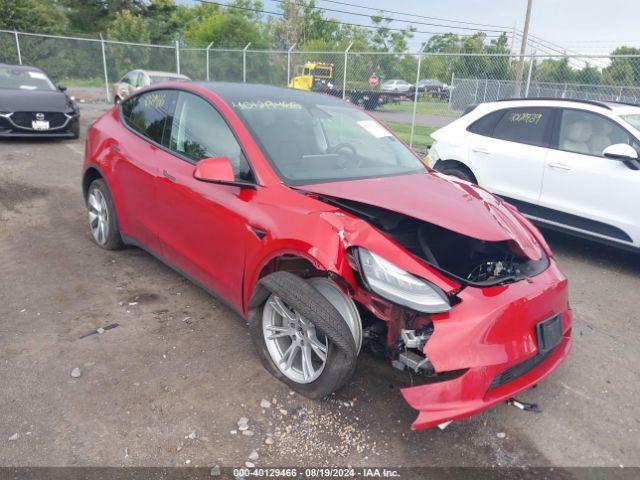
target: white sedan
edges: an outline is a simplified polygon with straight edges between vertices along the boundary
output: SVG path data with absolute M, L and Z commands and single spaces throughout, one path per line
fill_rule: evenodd
M 413 91 L 413 85 L 409 83 L 404 80 L 398 79 L 392 79 L 388 80 L 381 84 L 380 90 L 385 92 L 404 93 L 408 93 Z

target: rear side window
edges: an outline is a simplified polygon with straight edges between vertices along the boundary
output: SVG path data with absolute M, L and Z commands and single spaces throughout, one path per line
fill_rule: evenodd
M 162 144 L 165 123 L 173 110 L 173 105 L 174 91 L 153 91 L 132 97 L 122 103 L 122 112 L 125 122 L 129 127 L 158 144 Z
M 505 110 L 498 110 L 484 116 L 477 120 L 473 123 L 467 128 L 468 131 L 479 135 L 488 136 L 492 136 L 493 134 L 494 128 L 505 112 Z
M 518 108 L 508 109 L 496 125 L 493 132 L 493 137 L 499 139 L 525 144 L 537 146 L 548 146 L 546 135 L 548 127 L 551 121 L 552 113 L 550 108 L 533 107 L 531 108 Z

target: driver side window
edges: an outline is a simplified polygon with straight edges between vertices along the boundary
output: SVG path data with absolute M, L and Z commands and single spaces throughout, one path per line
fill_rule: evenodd
M 621 143 L 631 145 L 640 155 L 640 145 L 624 128 L 612 121 L 598 114 L 585 111 L 566 109 L 562 111 L 561 118 L 558 144 L 558 148 L 565 151 L 603 157 L 603 151 L 609 146 Z
M 233 166 L 236 180 L 252 182 L 253 178 L 248 162 L 244 155 L 240 146 L 231 130 L 222 117 L 207 101 L 195 95 L 184 92 L 179 92 L 170 134 L 169 148 L 196 163 L 204 158 L 225 156 L 229 158 Z

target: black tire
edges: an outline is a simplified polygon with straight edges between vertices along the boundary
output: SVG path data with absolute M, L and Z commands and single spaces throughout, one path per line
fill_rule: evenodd
M 72 133 L 72 139 L 78 139 L 80 135 L 80 123 L 78 118 L 77 120 L 75 120 L 70 129 L 71 133 Z
M 249 327 L 254 345 L 264 367 L 274 376 L 302 395 L 311 399 L 321 399 L 340 389 L 354 372 L 357 358 L 357 349 L 351 331 L 342 317 L 330 302 L 309 284 L 299 277 L 288 272 L 281 271 L 273 273 L 261 279 L 249 306 Z M 262 326 L 262 314 L 266 301 L 272 293 L 276 294 L 289 306 L 314 324 L 317 330 L 328 337 L 329 343 L 326 363 L 322 372 L 316 380 L 310 383 L 298 383 L 285 376 L 274 363 L 265 343 Z
M 476 180 L 470 172 L 466 169 L 462 167 L 455 165 L 446 165 L 441 168 L 437 168 L 436 170 L 446 175 L 458 178 L 459 179 L 473 183 L 476 183 Z
M 94 190 L 98 190 L 103 197 L 106 203 L 107 228 L 106 239 L 102 243 L 97 240 L 92 232 L 91 237 L 98 246 L 107 250 L 116 250 L 124 248 L 125 246 L 120 233 L 115 206 L 109 189 L 106 183 L 103 179 L 96 179 L 89 185 L 85 201 L 89 210 L 89 199 Z

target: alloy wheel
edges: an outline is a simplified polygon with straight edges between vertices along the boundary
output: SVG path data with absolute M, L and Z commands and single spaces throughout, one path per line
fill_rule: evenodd
M 262 327 L 265 343 L 271 358 L 281 373 L 294 382 L 302 384 L 310 383 L 318 379 L 325 367 L 328 353 L 328 338 L 318 333 L 312 323 L 286 304 L 279 296 L 272 294 L 267 300 L 263 310 L 262 319 Z
M 105 197 L 99 189 L 93 189 L 88 196 L 88 213 L 91 232 L 96 242 L 100 245 L 104 245 L 106 244 L 109 232 L 109 218 L 108 209 Z

